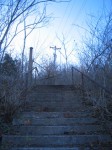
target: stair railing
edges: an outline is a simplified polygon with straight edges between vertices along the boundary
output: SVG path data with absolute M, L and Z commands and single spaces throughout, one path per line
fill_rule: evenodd
M 82 85 L 83 88 L 84 84 L 84 77 L 91 81 L 94 85 L 95 84 L 104 90 L 105 90 L 105 92 L 109 93 L 107 94 L 112 94 L 112 92 L 105 87 L 100 84 L 91 78 L 87 75 L 83 73 L 83 72 L 79 70 L 75 67 L 72 67 L 72 83 L 74 86 L 74 70 L 75 70 L 81 74 L 81 79 L 82 83 L 81 81 Z
M 107 112 L 105 113 L 108 113 L 108 115 L 112 115 L 112 114 L 108 108 L 110 103 L 112 103 L 111 100 L 112 102 L 112 95 L 111 91 L 107 89 L 107 88 L 103 86 L 99 83 L 94 80 L 84 73 L 78 69 L 76 67 L 72 66 L 72 83 L 75 87 L 76 85 L 75 81 L 74 83 L 75 77 L 75 72 L 78 72 L 80 76 L 79 88 L 81 88 L 83 98 L 83 102 L 89 105 L 95 106 L 94 107 L 95 109 L 99 109 L 99 108 Z

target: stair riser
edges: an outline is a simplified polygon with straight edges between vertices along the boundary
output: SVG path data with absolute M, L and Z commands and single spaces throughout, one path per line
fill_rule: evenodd
M 108 136 L 104 135 L 106 136 L 98 135 L 100 136 L 96 135 L 97 136 L 93 135 L 87 135 L 81 136 L 83 135 L 80 135 L 76 136 L 59 136 L 61 137 L 57 136 L 4 136 L 3 138 L 3 142 L 11 145 L 14 147 L 19 146 L 25 147 L 25 146 L 29 147 L 34 146 L 34 147 L 38 146 L 43 147 L 41 146 L 45 147 L 46 145 L 46 147 L 50 146 L 54 147 L 59 146 L 69 146 L 84 145 L 82 144 L 87 145 L 91 145 L 92 143 L 96 144 L 100 143 L 100 145 L 103 141 L 103 143 L 110 142 L 111 142 L 111 137 L 107 135 Z
M 42 93 L 41 95 L 39 94 L 33 95 L 30 97 L 28 97 L 28 100 L 31 101 L 35 102 L 38 101 L 42 102 L 41 101 L 43 102 L 46 101 L 50 102 L 48 101 L 55 102 L 55 101 L 58 102 L 58 101 L 61 102 L 59 101 L 65 102 L 63 101 L 67 102 L 71 101 L 72 102 L 77 101 L 75 102 L 80 101 L 81 101 L 81 96 L 75 96 L 70 94 L 68 95 L 61 95 L 63 94 L 59 95 L 58 93 L 56 94 L 47 94 L 47 95 Z
M 51 118 L 41 119 L 29 117 L 28 118 L 18 119 L 14 119 L 13 121 L 13 125 L 20 125 L 24 124 L 35 125 L 41 125 L 45 126 L 52 125 L 59 125 L 57 126 L 64 125 L 69 125 L 84 124 L 96 124 L 94 123 L 98 124 L 98 120 L 95 118 L 53 118 L 49 119 Z
M 77 88 L 71 85 L 38 85 L 34 87 L 33 86 L 33 90 L 42 90 L 40 91 L 45 90 L 73 90 L 71 89 L 76 90 L 77 90 Z
M 72 101 L 69 102 L 61 101 L 56 102 L 54 101 L 49 102 L 45 101 L 41 102 L 36 101 L 38 102 L 33 102 L 32 104 L 32 102 L 28 104 L 31 106 L 43 107 L 41 106 L 46 107 L 61 107 L 59 106 L 64 107 L 75 107 L 75 108 L 80 106 L 81 108 L 80 104 L 76 104 L 75 99 L 74 101 L 70 102 Z
M 12 148 L 9 150 L 80 150 L 80 147 L 66 148 L 67 147 L 61 148 L 57 147 L 59 148 L 49 148 L 51 147 L 47 148 L 48 147 L 44 148 Z M 89 148 L 84 148 L 86 149 L 82 149 L 85 150 L 89 150 Z M 99 149 L 94 149 L 97 150 Z
M 85 134 L 99 134 L 104 133 L 104 129 L 99 125 L 80 125 L 76 126 L 14 126 L 12 129 L 12 130 L 11 134 L 26 135 L 70 135 Z
M 13 148 L 10 150 L 89 150 L 93 149 L 91 146 L 87 147 L 82 146 L 80 147 L 73 146 L 75 147 L 71 146 L 72 147 L 74 148 L 65 148 L 67 147 L 61 148 L 62 147 L 54 148 L 50 148 L 52 147 L 46 148 L 48 147 L 44 148 Z M 112 148 L 112 147 L 108 147 L 107 145 L 107 147 L 103 146 L 102 147 L 100 146 L 96 146 L 95 145 L 94 150 L 111 150 Z
M 19 119 L 20 117 L 21 119 L 25 117 L 40 118 L 40 119 L 43 118 L 68 118 L 66 117 L 70 118 L 74 118 L 81 117 L 82 118 L 83 117 L 92 116 L 94 113 L 92 111 L 88 110 L 89 111 L 85 111 L 79 112 L 81 111 L 71 112 L 67 111 L 69 112 L 32 112 L 34 111 L 30 112 L 22 112 L 15 117 Z
M 64 107 L 64 106 L 60 107 L 62 106 L 58 107 L 53 106 L 55 107 L 48 107 L 44 106 L 46 107 L 31 106 L 26 106 L 24 109 L 24 111 L 29 111 L 42 112 L 57 112 L 55 111 L 60 112 L 64 112 L 71 111 L 69 112 L 79 111 L 77 110 L 81 111 L 83 108 L 79 106 L 79 107 L 74 106 L 70 107 L 66 107 L 68 106 Z
M 36 102 L 39 103 L 45 103 L 43 102 L 49 103 L 53 103 L 51 102 L 58 103 L 62 103 L 60 102 L 64 103 L 62 102 L 69 103 L 67 102 L 71 103 L 75 103 L 76 104 L 78 100 L 81 104 L 82 101 L 80 97 L 80 99 L 78 98 L 56 98 L 55 96 L 54 101 L 52 97 L 49 98 L 37 98 L 33 99 L 35 98 L 31 98 L 31 100 L 27 100 L 27 102 L 36 103 Z
M 11 150 L 79 150 L 80 148 L 79 147 L 69 148 L 63 147 L 65 148 L 61 148 L 57 147 L 59 148 L 11 148 Z M 89 150 L 88 147 L 87 149 L 83 149 L 85 150 Z

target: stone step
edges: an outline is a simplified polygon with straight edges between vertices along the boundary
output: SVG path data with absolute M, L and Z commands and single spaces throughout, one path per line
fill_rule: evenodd
M 32 93 L 33 94 L 43 94 L 41 93 L 45 94 L 49 94 L 47 93 L 52 94 L 52 93 L 55 94 L 61 94 L 64 93 L 62 94 L 67 93 L 65 94 L 72 93 L 73 94 L 74 92 L 74 95 L 79 95 L 79 92 L 77 92 L 73 90 L 69 89 L 70 90 L 66 90 L 52 89 L 35 89 L 37 90 L 33 90 Z
M 70 135 L 85 134 L 106 134 L 105 130 L 104 129 L 101 125 L 82 125 L 66 126 L 33 126 L 23 125 L 21 126 L 13 126 L 11 127 L 9 133 L 7 134 L 16 135 Z
M 67 147 L 62 148 L 58 147 L 59 148 L 54 148 L 50 147 L 52 148 L 48 147 L 50 148 L 11 148 L 11 150 L 79 150 L 81 149 L 77 147 L 69 148 L 65 148 Z M 85 150 L 90 150 L 88 148 L 84 148 L 86 149 L 82 149 Z
M 57 112 L 55 111 L 60 112 L 64 112 L 71 111 L 72 112 L 80 110 L 78 111 L 80 111 L 84 108 L 82 107 L 80 105 L 78 106 L 74 106 L 74 104 L 71 108 L 71 106 L 66 107 L 68 106 L 63 107 L 65 106 L 55 107 L 56 106 L 52 107 L 45 107 L 47 106 L 43 107 L 44 106 L 40 107 L 36 106 L 32 106 L 29 104 L 25 106 L 24 111 L 29 111 L 42 112 Z
M 52 95 L 55 94 L 53 95 L 58 94 L 59 95 L 64 94 L 68 95 L 70 93 L 75 95 L 79 95 L 81 94 L 78 94 L 82 92 L 78 92 L 74 90 L 60 90 L 56 89 L 52 90 L 46 89 L 37 90 L 39 89 L 32 91 L 30 92 L 35 95 L 38 94 L 43 94 L 41 93 L 48 95 L 48 94 Z
M 42 90 L 40 91 L 45 90 L 77 90 L 77 88 L 76 88 L 72 85 L 38 85 L 34 87 L 33 86 L 32 90 Z
M 63 147 L 65 148 L 58 148 L 60 147 L 56 148 L 52 148 L 48 147 L 50 148 L 11 148 L 11 150 L 79 150 L 79 148 L 77 147 L 69 148 Z M 85 150 L 90 150 L 88 148 L 84 148 L 86 149 L 82 149 Z
M 43 89 L 39 91 L 38 90 L 32 91 L 32 94 L 36 96 L 36 93 L 37 95 L 41 95 L 42 94 L 50 96 L 49 95 L 65 95 L 68 96 L 69 94 L 71 94 L 75 96 L 77 95 L 78 96 L 78 95 L 80 96 L 79 93 L 77 93 L 76 91 L 73 91 L 73 90 L 68 90 L 67 92 L 66 90 L 57 90 L 56 89 L 52 91 L 52 90 L 44 90 Z M 48 94 L 50 94 L 48 95 Z
M 92 146 L 88 147 L 84 146 L 80 147 L 77 147 L 73 146 L 75 147 L 70 148 L 72 147 L 61 147 L 63 148 L 59 147 L 55 148 L 51 147 L 46 148 L 48 147 L 44 148 L 40 147 L 42 148 L 13 148 L 10 150 L 111 150 L 112 148 L 112 147 L 107 147 L 109 146 L 105 147 L 103 146 L 99 146 L 95 147 L 97 146 L 93 147 Z
M 79 99 L 77 96 L 69 97 L 71 96 L 67 97 L 62 96 L 64 97 L 60 96 L 54 96 L 54 99 L 53 96 L 49 96 L 49 97 L 45 95 L 46 96 L 38 96 L 38 95 L 35 97 L 34 98 L 33 96 L 29 99 L 27 101 L 31 102 L 29 101 L 34 102 L 73 102 L 78 103 L 82 101 L 80 97 Z
M 99 123 L 98 119 L 90 117 L 74 118 L 45 118 L 41 119 L 37 117 L 29 117 L 31 116 L 22 118 L 18 119 L 20 118 L 16 119 L 16 117 L 13 121 L 13 125 L 22 125 L 26 124 L 33 125 L 43 126 L 47 126 L 52 125 L 50 126 L 57 125 L 57 126 L 64 125 L 70 125 L 85 124 L 99 124 Z
M 57 92 L 53 93 L 54 92 L 49 93 L 51 92 L 45 92 L 47 93 L 43 92 L 39 93 L 41 92 L 36 92 L 34 93 L 29 96 L 28 95 L 28 99 L 35 101 L 39 100 L 37 101 L 41 100 L 39 101 L 43 100 L 42 101 L 48 100 L 46 101 L 52 101 L 50 100 L 55 101 L 66 101 L 70 100 L 73 101 L 74 99 L 79 101 L 81 97 L 81 95 L 78 95 L 72 92 L 60 92 L 62 93 Z
M 32 108 L 32 110 L 35 109 L 48 108 L 54 110 L 73 110 L 81 108 L 82 108 L 84 107 L 80 104 L 78 104 L 74 102 L 69 102 L 71 103 L 67 102 L 35 102 L 27 104 L 26 108 Z
M 35 117 L 38 118 L 74 118 L 81 117 L 94 116 L 94 114 L 92 110 L 91 109 L 89 110 L 90 109 L 86 110 L 85 109 L 81 111 L 69 112 L 70 111 L 66 112 L 33 112 L 35 111 L 28 112 L 21 112 L 16 115 L 16 118 L 33 117 L 32 118 L 34 117 L 35 119 Z
M 3 138 L 3 144 L 10 145 L 10 147 L 33 147 L 31 146 L 36 147 L 61 147 L 59 146 L 63 147 L 66 146 L 68 147 L 73 146 L 77 147 L 76 146 L 86 145 L 87 146 L 92 145 L 96 146 L 100 144 L 101 146 L 101 144 L 105 145 L 105 144 L 107 145 L 112 144 L 111 142 L 112 142 L 111 136 L 107 135 L 79 135 L 71 136 L 73 135 L 67 136 L 56 136 L 52 135 L 52 136 L 47 135 L 49 136 L 44 135 L 40 136 L 25 136 L 4 135 Z
M 67 91 L 61 90 L 56 90 L 52 91 L 48 90 L 49 91 L 45 90 L 46 91 L 42 90 L 41 91 L 35 90 L 37 91 L 32 91 L 31 95 L 32 93 L 35 97 L 37 95 L 42 96 L 46 95 L 49 96 L 54 95 L 61 96 L 61 95 L 65 96 L 69 96 L 71 94 L 73 96 L 81 96 L 76 92 L 71 90 Z M 42 95 L 42 94 L 43 94 L 44 95 Z

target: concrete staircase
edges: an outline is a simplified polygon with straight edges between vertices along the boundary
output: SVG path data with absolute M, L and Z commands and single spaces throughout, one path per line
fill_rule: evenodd
M 16 115 L 13 121 L 13 125 L 11 126 L 9 134 L 3 136 L 3 144 L 4 149 L 13 150 L 92 150 L 112 150 L 112 139 L 110 134 L 106 130 L 103 126 L 101 122 L 95 115 L 92 107 L 88 106 L 88 107 L 83 105 L 80 90 L 75 89 L 71 86 L 39 86 L 34 88 L 32 93 L 29 97 L 26 106 L 23 111 L 22 111 Z

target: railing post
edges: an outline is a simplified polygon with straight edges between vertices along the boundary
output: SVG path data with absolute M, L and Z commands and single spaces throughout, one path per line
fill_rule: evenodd
M 28 73 L 25 74 L 25 80 L 26 78 L 25 83 L 25 87 L 24 96 L 25 94 L 24 101 L 24 109 L 26 105 L 27 96 L 28 90 Z
M 73 71 L 74 71 L 72 66 L 72 84 L 73 86 L 74 84 L 74 72 Z
M 84 75 L 85 74 L 81 73 L 81 81 L 82 91 L 83 101 L 84 99 L 83 103 L 85 100 L 85 90 L 84 79 Z
M 84 88 L 84 76 L 82 72 L 81 74 L 81 83 L 83 90 Z
M 32 60 L 33 49 L 34 48 L 30 47 L 29 60 L 28 73 L 28 86 L 31 86 L 32 82 L 32 71 L 33 59 Z

